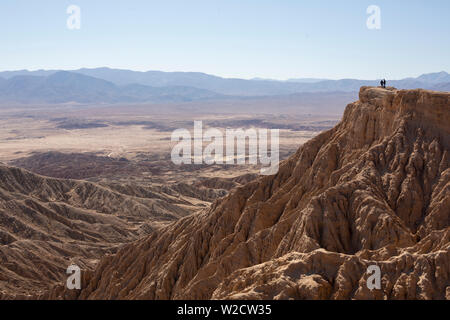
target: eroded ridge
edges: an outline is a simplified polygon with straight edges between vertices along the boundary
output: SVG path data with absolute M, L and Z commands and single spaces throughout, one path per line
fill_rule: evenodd
M 450 299 L 450 147 L 450 94 L 421 90 L 403 90 L 362 87 L 359 101 L 348 105 L 342 120 L 336 127 L 312 139 L 281 165 L 277 176 L 261 178 L 233 191 L 225 198 L 215 202 L 210 209 L 184 218 L 102 259 L 95 271 L 84 273 L 82 292 L 67 291 L 62 287 L 54 288 L 40 298 L 89 299 L 380 299 Z M 380 266 L 382 274 L 382 289 L 370 291 L 366 285 L 367 267 L 374 264 Z

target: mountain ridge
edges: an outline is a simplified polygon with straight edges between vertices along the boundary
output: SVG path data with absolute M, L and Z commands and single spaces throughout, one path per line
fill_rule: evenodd
M 52 102 L 77 97 L 77 95 L 70 95 L 70 87 L 64 91 L 56 91 L 51 85 L 47 87 L 43 86 L 30 92 L 28 97 L 23 96 L 26 92 L 9 92 L 3 88 L 16 77 L 15 83 L 19 80 L 30 81 L 38 78 L 26 78 L 30 76 L 48 77 L 63 72 L 71 74 L 79 74 L 90 78 L 84 78 L 85 82 L 91 84 L 86 86 L 85 91 L 78 93 L 78 99 L 82 102 L 81 95 L 87 102 L 137 102 L 186 101 L 209 98 L 214 99 L 219 99 L 225 96 L 240 96 L 244 97 L 285 95 L 310 92 L 357 92 L 361 86 L 368 85 L 375 86 L 379 85 L 379 80 L 367 80 L 349 79 L 333 80 L 319 79 L 315 81 L 308 79 L 298 79 L 283 81 L 259 79 L 248 80 L 233 78 L 223 78 L 198 72 L 173 72 L 151 71 L 143 72 L 106 68 L 84 69 L 70 71 L 44 70 L 34 71 L 0 72 L 0 77 L 7 77 L 6 81 L 0 81 L 0 99 L 25 100 L 40 97 L 40 91 L 44 90 L 50 95 L 45 100 Z M 450 74 L 444 72 L 425 74 L 415 78 L 388 81 L 390 85 L 403 89 L 423 88 L 428 89 L 445 89 L 444 83 L 450 83 Z M 97 95 L 87 89 L 95 90 L 95 83 L 102 87 L 107 83 L 99 82 L 98 79 L 105 81 L 116 86 L 115 92 L 103 91 Z M 76 82 L 71 82 L 74 87 L 83 87 Z M 134 90 L 127 90 L 127 86 L 135 86 Z M 61 96 L 55 94 L 60 92 Z M 161 92 L 156 88 L 160 88 Z
M 174 102 L 198 100 L 213 98 L 220 98 L 221 96 L 208 90 L 177 86 L 159 88 L 141 85 L 136 85 L 118 86 L 111 82 L 101 79 L 72 72 L 63 71 L 59 71 L 45 77 L 41 76 L 27 75 L 19 75 L 4 81 L 0 81 L 0 100 L 7 102 L 17 102 L 34 103 L 38 102 L 57 103 L 69 102 L 90 103 L 99 102 L 108 103 L 131 102 L 137 103 L 142 102 Z

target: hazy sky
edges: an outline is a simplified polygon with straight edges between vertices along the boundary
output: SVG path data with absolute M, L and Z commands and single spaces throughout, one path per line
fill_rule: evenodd
M 0 0 L 0 70 L 37 69 L 72 69 L 104 66 L 137 70 L 188 71 L 199 71 L 226 77 L 250 78 L 255 77 L 283 79 L 305 77 L 332 78 L 383 78 L 396 79 L 431 72 L 450 71 L 450 0 L 340 0 L 270 0 L 163 0 L 159 1 L 143 0 L 38 0 Z M 81 7 L 81 30 L 68 30 L 66 23 L 68 18 L 67 7 L 73 4 Z M 381 30 L 369 30 L 365 24 L 369 16 L 366 11 L 369 5 L 378 5 L 381 10 Z

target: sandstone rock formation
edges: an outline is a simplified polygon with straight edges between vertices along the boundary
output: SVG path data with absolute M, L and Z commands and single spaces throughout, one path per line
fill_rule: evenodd
M 342 120 L 335 128 L 321 134 L 301 147 L 297 153 L 281 164 L 277 176 L 264 177 L 233 190 L 227 197 L 217 201 L 207 210 L 188 216 L 120 249 L 117 253 L 103 257 L 94 272 L 84 272 L 82 291 L 66 291 L 62 285 L 39 297 L 46 299 L 450 299 L 450 94 L 420 90 L 402 90 L 362 87 L 359 101 L 348 105 Z M 366 285 L 367 269 L 371 264 L 381 267 L 382 286 L 380 290 L 369 290 Z

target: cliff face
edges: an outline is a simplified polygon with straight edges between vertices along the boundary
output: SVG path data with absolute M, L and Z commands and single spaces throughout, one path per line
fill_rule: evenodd
M 340 124 L 303 145 L 296 154 L 282 164 L 277 176 L 265 177 L 234 190 L 227 197 L 216 202 L 209 210 L 187 217 L 119 250 L 117 254 L 105 257 L 94 272 L 84 273 L 82 292 L 68 292 L 59 286 L 41 298 L 124 299 L 334 299 L 450 299 L 450 94 L 420 90 L 398 91 L 392 88 L 386 89 L 363 87 L 360 92 L 360 100 L 349 105 Z M 381 268 L 382 289 L 370 291 L 366 285 L 367 267 L 375 264 Z

